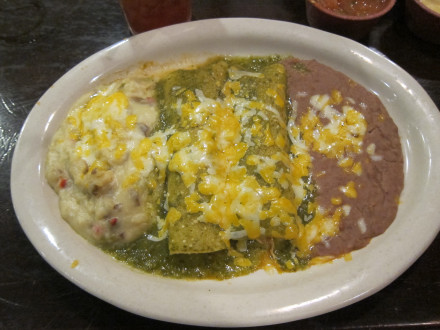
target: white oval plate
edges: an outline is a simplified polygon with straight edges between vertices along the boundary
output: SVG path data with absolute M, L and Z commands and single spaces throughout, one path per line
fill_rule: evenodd
M 72 282 L 101 299 L 128 311 L 151 318 L 179 323 L 210 326 L 241 326 L 264 325 L 291 321 L 318 315 L 349 305 L 378 291 L 395 279 L 419 257 L 434 239 L 440 228 L 439 208 L 440 183 L 440 155 L 438 145 L 440 138 L 440 113 L 428 95 L 410 75 L 384 57 L 353 41 L 304 26 L 290 23 L 269 20 L 232 18 L 192 22 L 168 27 L 129 38 L 99 52 L 80 63 L 58 80 L 35 105 L 25 123 L 14 153 L 11 176 L 11 189 L 15 211 L 22 227 L 30 240 L 42 256 L 59 272 Z M 116 261 L 78 236 L 60 217 L 56 197 L 44 179 L 44 160 L 50 140 L 72 104 L 83 94 L 102 81 L 102 77 L 142 61 L 167 61 L 189 55 L 206 55 L 223 54 L 240 55 L 289 54 L 303 58 L 314 58 L 343 72 L 373 91 L 379 96 L 398 126 L 403 147 L 405 164 L 405 185 L 396 220 L 384 234 L 376 238 L 365 248 L 353 253 L 351 261 L 340 260 L 292 274 L 271 274 L 261 271 L 251 275 L 224 281 L 190 281 L 161 278 L 136 271 Z M 76 267 L 71 267 L 73 260 L 80 261 Z

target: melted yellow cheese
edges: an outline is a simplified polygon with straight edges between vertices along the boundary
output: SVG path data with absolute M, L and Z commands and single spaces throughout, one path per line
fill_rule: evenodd
M 332 107 L 331 100 L 333 99 L 328 95 L 316 95 L 311 98 L 310 102 L 311 106 L 307 114 L 301 118 L 300 128 L 303 133 L 304 139 L 313 151 L 319 152 L 330 158 L 337 158 L 341 167 L 348 167 L 353 165 L 353 160 L 349 158 L 351 154 L 359 154 L 361 150 L 364 134 L 365 136 L 367 125 L 366 120 L 362 114 L 350 106 L 343 106 L 341 113 Z M 328 123 L 324 123 L 321 118 L 325 118 Z
M 67 118 L 69 136 L 75 143 L 75 157 L 86 162 L 89 174 L 96 170 L 106 170 L 115 165 L 121 164 L 122 168 L 117 175 L 118 181 L 123 189 L 140 183 L 142 178 L 146 178 L 154 168 L 158 168 L 162 180 L 165 176 L 165 172 L 171 153 L 180 148 L 186 143 L 185 135 L 173 137 L 168 144 L 166 139 L 172 132 L 159 132 L 147 138 L 138 125 L 138 115 L 131 105 L 128 96 L 122 91 L 111 92 L 111 87 L 91 97 L 89 101 L 84 105 L 74 109 Z M 156 182 L 147 182 L 154 186 Z

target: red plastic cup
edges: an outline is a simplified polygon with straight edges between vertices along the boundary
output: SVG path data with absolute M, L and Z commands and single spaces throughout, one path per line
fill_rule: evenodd
M 190 21 L 191 17 L 191 0 L 119 0 L 119 1 L 132 34 L 136 34 L 150 30 L 174 24 Z

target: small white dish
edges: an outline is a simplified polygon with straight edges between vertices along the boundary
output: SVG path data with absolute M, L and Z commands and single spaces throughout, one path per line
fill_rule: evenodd
M 58 80 L 38 101 L 27 118 L 17 143 L 13 158 L 11 176 L 11 190 L 15 211 L 22 227 L 29 239 L 45 260 L 70 281 L 99 298 L 123 309 L 146 317 L 172 322 L 205 326 L 251 326 L 281 323 L 319 315 L 348 305 L 370 296 L 390 283 L 408 268 L 425 250 L 436 236 L 440 228 L 440 206 L 438 202 L 440 175 L 440 113 L 425 91 L 409 74 L 381 55 L 353 41 L 305 26 L 280 21 L 235 18 L 198 21 L 172 26 L 131 37 L 101 51 L 80 63 Z M 83 94 L 99 84 L 107 75 L 144 61 L 166 61 L 192 55 L 211 55 L 216 54 L 241 55 L 288 54 L 302 58 L 315 59 L 345 73 L 378 95 L 399 128 L 404 153 L 405 169 L 405 185 L 396 219 L 389 229 L 382 235 L 373 239 L 367 247 L 353 253 L 351 261 L 339 260 L 292 274 L 270 274 L 262 271 L 246 276 L 224 281 L 203 280 L 199 281 L 174 280 L 150 275 L 134 270 L 110 257 L 78 236 L 60 217 L 55 193 L 49 187 L 44 178 L 44 160 L 50 140 L 72 104 Z

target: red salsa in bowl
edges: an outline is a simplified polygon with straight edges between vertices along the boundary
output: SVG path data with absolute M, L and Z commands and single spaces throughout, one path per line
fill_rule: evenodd
M 394 7 L 396 0 L 306 0 L 307 19 L 311 26 L 331 32 L 349 37 L 353 39 L 361 39 L 367 36 L 370 31 L 379 20 L 383 16 Z
M 390 2 L 387 0 L 315 0 L 314 2 L 318 5 L 342 15 L 355 16 L 368 16 L 373 15 L 385 9 Z

